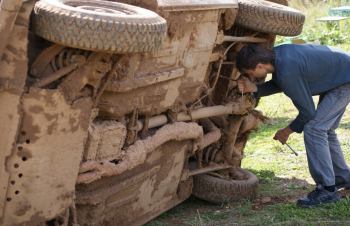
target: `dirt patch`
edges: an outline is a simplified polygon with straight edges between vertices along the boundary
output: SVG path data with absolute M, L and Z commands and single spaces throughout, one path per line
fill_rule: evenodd
M 267 196 L 256 199 L 252 204 L 252 209 L 255 210 L 260 210 L 264 208 L 265 206 L 278 204 L 281 203 L 294 203 L 297 198 L 294 196 L 289 195 L 285 196 Z

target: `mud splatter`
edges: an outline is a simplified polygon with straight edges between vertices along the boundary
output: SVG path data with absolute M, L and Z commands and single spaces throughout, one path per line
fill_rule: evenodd
M 26 212 L 31 209 L 31 205 L 27 202 L 23 203 L 22 203 L 18 205 L 17 204 L 17 209 L 15 211 L 15 215 L 20 216 L 26 215 L 25 214 Z
M 36 105 L 37 106 L 32 106 L 29 108 L 29 112 L 33 113 L 38 114 L 42 112 L 44 112 L 44 108 L 40 106 Z
M 120 174 L 141 164 L 146 160 L 147 154 L 155 150 L 156 148 L 165 143 L 172 140 L 177 140 L 179 141 L 189 139 L 194 139 L 199 140 L 203 135 L 203 131 L 201 126 L 196 123 L 191 123 L 177 122 L 173 124 L 168 124 L 164 126 L 156 132 L 156 134 L 143 140 L 135 141 L 137 142 L 126 150 L 126 154 L 121 162 L 116 165 L 108 161 L 99 162 L 95 161 L 89 161 L 82 163 L 79 172 L 81 173 L 78 177 L 77 183 L 90 183 L 101 178 L 101 177 L 117 175 Z

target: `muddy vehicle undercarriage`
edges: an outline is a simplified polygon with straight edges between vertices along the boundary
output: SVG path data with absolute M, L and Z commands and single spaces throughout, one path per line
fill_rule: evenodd
M 235 66 L 235 54 L 246 43 L 257 43 L 269 47 L 273 46 L 276 34 L 289 36 L 300 34 L 305 17 L 301 13 L 288 7 L 260 0 L 205 0 L 201 1 L 179 0 L 134 0 L 112 1 L 84 0 L 0 0 L 1 57 L 0 66 L 0 130 L 1 163 L 0 176 L 0 223 L 4 225 L 141 225 L 187 199 L 191 194 L 211 202 L 220 203 L 254 196 L 258 181 L 253 174 L 240 168 L 244 148 L 250 132 L 266 119 L 260 112 L 254 110 L 257 101 L 250 95 L 240 95 L 237 89 L 237 80 L 240 75 Z

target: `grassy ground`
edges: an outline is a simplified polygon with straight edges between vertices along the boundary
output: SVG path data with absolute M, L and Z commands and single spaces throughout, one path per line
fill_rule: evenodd
M 147 226 L 174 225 L 350 225 L 350 198 L 346 198 L 343 191 L 343 200 L 335 204 L 326 205 L 316 209 L 302 209 L 295 206 L 296 199 L 313 189 L 314 185 L 308 171 L 307 163 L 302 134 L 293 134 L 287 143 L 299 152 L 299 156 L 295 156 L 287 147 L 272 139 L 276 130 L 286 126 L 296 116 L 297 112 L 289 99 L 282 94 L 272 96 L 263 98 L 257 108 L 266 114 L 271 120 L 252 135 L 246 147 L 243 162 L 243 166 L 256 174 L 260 181 L 258 196 L 255 200 L 251 201 L 246 200 L 239 203 L 228 203 L 218 206 L 200 200 L 193 197 L 147 224 Z M 303 11 L 306 15 L 306 22 L 301 37 L 309 41 L 324 44 L 332 44 L 345 50 L 350 50 L 349 38 L 350 28 L 341 34 L 331 33 L 335 30 L 327 30 L 324 24 L 314 22 L 316 18 L 327 15 L 327 11 L 331 6 L 326 4 L 322 1 L 310 0 L 311 4 L 306 6 L 302 4 L 302 0 L 290 0 L 290 5 Z M 350 128 L 350 107 L 344 116 L 340 127 L 337 131 L 346 159 L 350 164 L 350 142 L 349 138 Z M 286 41 L 279 37 L 278 42 Z M 342 41 L 343 37 L 347 38 Z

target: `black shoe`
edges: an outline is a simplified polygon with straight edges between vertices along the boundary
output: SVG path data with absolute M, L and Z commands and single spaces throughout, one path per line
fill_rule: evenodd
M 297 206 L 302 207 L 308 208 L 309 207 L 313 207 L 317 206 L 321 204 L 336 202 L 340 200 L 340 197 L 337 191 L 332 192 L 328 191 L 323 188 L 319 186 L 316 189 L 308 194 L 307 197 L 300 198 L 297 202 Z

